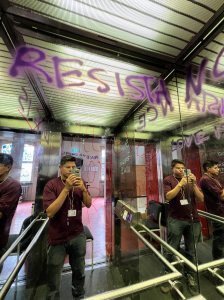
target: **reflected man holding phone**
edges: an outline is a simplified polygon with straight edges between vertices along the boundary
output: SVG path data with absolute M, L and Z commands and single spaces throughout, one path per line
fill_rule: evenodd
M 76 167 L 76 158 L 72 156 L 68 155 L 63 157 L 62 158 L 60 164 L 60 176 L 49 181 L 44 188 L 43 199 L 44 207 L 46 211 L 47 215 L 50 219 L 48 233 L 48 254 L 47 258 L 48 276 L 48 292 L 47 299 L 60 299 L 60 288 L 61 274 L 63 267 L 65 257 L 68 254 L 72 272 L 72 292 L 74 299 L 81 299 L 84 297 L 85 265 L 86 243 L 86 238 L 83 227 L 82 220 L 82 206 L 84 205 L 89 208 L 91 205 L 91 197 Z
M 204 194 L 205 202 L 205 206 L 208 212 L 219 216 L 224 217 L 224 187 L 218 179 L 218 177 L 220 170 L 218 166 L 218 162 L 212 160 L 208 160 L 203 163 L 204 174 L 200 180 L 200 185 L 202 190 Z M 213 240 L 212 251 L 213 259 L 223 258 L 224 250 L 224 224 L 218 222 L 212 221 L 213 233 Z
M 164 178 L 164 183 L 163 181 L 165 200 L 169 203 L 168 214 L 168 239 L 167 237 L 168 244 L 179 252 L 182 235 L 184 237 L 185 249 L 185 256 L 190 260 L 195 263 L 195 250 L 194 243 L 198 241 L 201 234 L 201 226 L 196 206 L 196 201 L 203 201 L 204 199 L 203 194 L 196 184 L 196 176 L 189 171 L 185 169 L 185 165 L 183 161 L 176 159 L 171 161 L 172 174 Z M 192 287 L 197 284 L 188 270 L 187 275 L 188 285 Z M 171 261 L 172 259 L 172 254 L 168 253 L 167 258 Z
M 9 176 L 10 171 L 13 165 L 13 158 L 11 155 L 4 153 L 0 153 L 0 257 L 5 253 L 7 244 L 9 238 L 11 223 L 17 207 L 22 191 L 21 185 L 18 181 L 14 179 Z M 0 273 L 2 268 L 2 264 L 0 267 Z

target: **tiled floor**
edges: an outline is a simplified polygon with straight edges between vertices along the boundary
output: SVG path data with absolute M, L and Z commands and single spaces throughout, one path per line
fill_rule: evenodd
M 94 263 L 104 262 L 106 259 L 105 231 L 105 198 L 93 198 L 92 205 L 89 209 L 84 207 L 83 210 L 83 224 L 87 225 L 91 232 L 94 238 Z M 27 201 L 18 204 L 16 212 L 11 225 L 10 234 L 19 234 L 24 219 L 31 215 L 32 205 L 32 201 Z M 0 278 L 0 281 L 6 279 L 12 270 L 15 266 L 16 262 L 16 256 L 11 256 L 6 259 Z M 87 243 L 86 263 L 87 265 L 91 264 L 91 243 Z M 25 271 L 21 270 L 20 274 Z

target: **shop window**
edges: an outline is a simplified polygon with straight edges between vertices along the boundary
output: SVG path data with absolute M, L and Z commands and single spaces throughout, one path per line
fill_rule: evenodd
M 21 170 L 20 179 L 21 182 L 31 182 L 32 178 L 33 161 L 34 153 L 34 146 L 26 144 L 25 143 L 24 148 L 22 160 Z
M 9 144 L 3 144 L 2 146 L 1 153 L 11 154 L 12 148 L 12 143 L 7 143 Z
M 104 181 L 105 179 L 105 149 L 102 149 L 101 156 L 101 181 Z

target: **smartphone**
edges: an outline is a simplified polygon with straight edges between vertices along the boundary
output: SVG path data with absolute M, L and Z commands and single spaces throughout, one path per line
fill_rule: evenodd
M 80 169 L 76 168 L 75 168 L 73 169 L 72 169 L 71 173 L 75 175 L 77 177 L 81 177 L 81 174 Z
M 191 172 L 191 170 L 189 169 L 185 169 L 184 171 L 184 175 L 187 176 L 189 176 Z

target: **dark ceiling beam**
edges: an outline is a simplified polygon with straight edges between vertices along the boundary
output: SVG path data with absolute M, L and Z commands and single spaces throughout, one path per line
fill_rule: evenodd
M 36 31 L 38 33 L 42 33 L 53 38 L 57 38 L 61 41 L 65 41 L 67 45 L 69 42 L 78 47 L 90 51 L 94 49 L 94 52 L 102 54 L 105 56 L 116 58 L 122 61 L 134 63 L 142 67 L 149 68 L 160 73 L 165 70 L 169 70 L 174 62 L 174 58 L 169 56 L 143 49 L 104 37 L 60 22 L 31 12 L 27 10 L 12 6 L 8 9 L 7 13 L 13 16 L 14 21 L 18 26 Z
M 6 12 L 10 6 L 10 2 L 7 0 L 1 0 L 0 5 L 0 9 L 2 12 Z
M 13 57 L 17 48 L 22 45 L 25 45 L 25 43 L 22 36 L 19 32 L 15 30 L 12 20 L 4 13 L 3 12 L 1 16 L 0 27 L 1 35 L 5 44 L 9 51 L 12 56 Z M 29 85 L 31 89 L 37 97 L 44 112 L 46 120 L 52 120 L 54 119 L 53 114 L 50 109 L 49 106 L 47 98 L 44 92 L 40 82 L 36 74 L 35 74 L 30 71 L 25 71 L 26 75 Z

